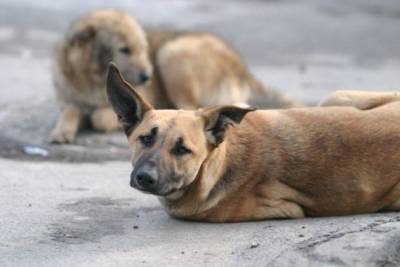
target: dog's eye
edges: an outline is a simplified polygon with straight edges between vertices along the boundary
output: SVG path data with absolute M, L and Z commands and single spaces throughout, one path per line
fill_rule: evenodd
M 140 138 L 139 139 L 143 146 L 147 147 L 151 147 L 154 143 L 155 139 L 154 135 L 142 135 L 138 137 Z
M 129 47 L 125 46 L 123 47 L 122 47 L 118 50 L 122 53 L 128 55 L 131 53 L 131 49 Z
M 190 149 L 186 147 L 182 144 L 179 144 L 175 145 L 171 152 L 173 155 L 177 156 L 181 156 L 183 155 L 192 153 L 192 151 Z
M 145 135 L 140 135 L 138 138 L 140 142 L 141 142 L 143 146 L 147 147 L 151 147 L 155 142 L 158 131 L 158 127 L 153 127 L 150 132 L 149 134 Z

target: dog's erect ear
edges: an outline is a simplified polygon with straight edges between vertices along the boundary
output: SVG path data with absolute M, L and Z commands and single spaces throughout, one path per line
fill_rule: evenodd
M 220 106 L 222 107 L 207 108 L 203 110 L 202 115 L 205 121 L 205 129 L 208 141 L 213 145 L 217 146 L 224 140 L 225 132 L 229 126 L 240 123 L 241 121 L 247 113 L 256 110 L 253 108 L 242 108 L 234 106 Z
M 130 84 L 124 80 L 120 72 L 114 63 L 110 63 L 108 68 L 107 85 L 107 93 L 109 101 L 117 114 L 120 121 L 121 122 L 126 134 L 129 135 L 132 130 L 138 125 L 143 118 L 144 114 L 148 111 L 152 109 L 151 105 L 139 96 L 136 91 L 132 88 Z

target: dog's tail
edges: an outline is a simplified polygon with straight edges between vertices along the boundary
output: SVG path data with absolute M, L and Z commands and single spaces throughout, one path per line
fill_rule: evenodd
M 305 107 L 305 104 L 290 97 L 280 92 L 270 88 L 265 87 L 261 82 L 254 78 L 252 78 L 250 86 L 252 90 L 250 99 L 248 101 L 248 105 L 261 109 L 271 109 L 299 107 Z

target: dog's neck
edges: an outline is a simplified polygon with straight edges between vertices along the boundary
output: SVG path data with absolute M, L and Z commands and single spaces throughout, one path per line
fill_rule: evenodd
M 185 191 L 177 195 L 173 198 L 160 198 L 161 202 L 167 210 L 170 215 L 174 217 L 186 218 L 190 218 L 209 210 L 218 205 L 226 196 L 240 186 L 240 181 L 232 181 L 229 183 L 231 187 L 226 189 L 226 180 L 230 180 L 241 176 L 238 172 L 237 165 L 231 161 L 227 160 L 228 154 L 235 154 L 235 145 L 238 146 L 235 135 L 237 129 L 233 129 L 228 138 L 217 147 L 212 150 L 209 156 L 205 159 L 195 180 Z M 243 159 L 237 159 L 236 162 L 242 162 Z
M 227 146 L 225 141 L 217 147 L 213 149 L 208 157 L 204 161 L 193 183 L 186 188 L 184 192 L 177 192 L 178 194 L 172 198 L 160 198 L 160 200 L 170 214 L 175 217 L 187 217 L 204 211 L 216 205 L 220 199 L 224 197 L 224 194 L 215 194 L 215 188 L 217 187 L 217 183 L 220 177 L 224 174 L 226 167 L 226 162 Z

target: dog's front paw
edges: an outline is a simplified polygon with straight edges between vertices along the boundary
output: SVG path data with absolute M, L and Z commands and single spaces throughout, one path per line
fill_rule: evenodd
M 75 142 L 76 133 L 75 132 L 56 129 L 52 131 L 49 138 L 49 142 L 53 144 L 71 144 Z

